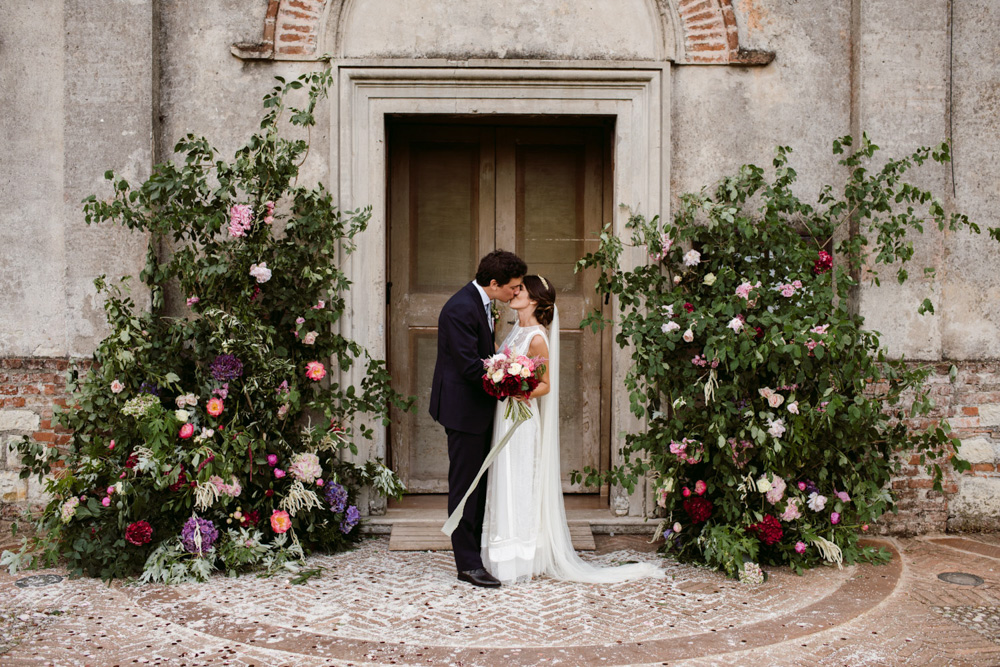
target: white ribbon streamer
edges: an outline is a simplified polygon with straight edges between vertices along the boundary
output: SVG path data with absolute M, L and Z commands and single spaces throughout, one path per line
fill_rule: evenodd
M 515 420 L 513 424 L 499 443 L 492 447 L 471 485 L 464 495 L 457 507 L 451 514 L 441 530 L 442 532 L 450 537 L 459 524 L 467 501 L 472 492 L 478 485 L 482 477 L 493 462 L 508 442 L 513 434 L 525 420 Z

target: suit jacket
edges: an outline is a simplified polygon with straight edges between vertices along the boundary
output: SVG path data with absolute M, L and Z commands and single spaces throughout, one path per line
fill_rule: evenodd
M 483 433 L 492 428 L 496 399 L 487 394 L 482 387 L 483 365 L 481 360 L 495 354 L 494 340 L 480 294 L 473 284 L 469 283 L 449 299 L 439 315 L 438 326 L 438 348 L 432 386 L 429 412 L 434 419 L 446 428 L 471 433 Z

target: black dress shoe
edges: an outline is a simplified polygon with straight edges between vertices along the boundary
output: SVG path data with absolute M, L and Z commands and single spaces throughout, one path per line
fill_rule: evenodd
M 496 588 L 501 586 L 501 582 L 494 577 L 483 568 L 467 571 L 460 571 L 457 578 L 461 581 L 467 582 L 475 586 L 489 588 Z

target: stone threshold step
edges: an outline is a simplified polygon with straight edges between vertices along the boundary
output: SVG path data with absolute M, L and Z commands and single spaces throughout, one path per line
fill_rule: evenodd
M 567 520 L 570 525 L 589 525 L 592 534 L 612 535 L 621 534 L 653 534 L 661 520 L 656 518 L 646 519 L 639 517 L 616 517 L 603 510 L 567 510 Z M 439 529 L 444 523 L 447 517 L 446 511 L 438 509 L 390 509 L 383 515 L 365 517 L 361 528 L 364 533 L 386 535 L 391 533 L 394 525 L 403 526 L 409 524 L 436 524 Z

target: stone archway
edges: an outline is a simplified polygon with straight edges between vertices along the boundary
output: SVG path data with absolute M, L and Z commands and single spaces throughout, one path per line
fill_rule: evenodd
M 733 0 L 643 0 L 656 20 L 659 45 L 658 54 L 648 59 L 672 61 L 676 64 L 728 65 L 743 66 L 766 65 L 774 59 L 774 52 L 749 49 L 741 46 Z M 324 54 L 343 57 L 344 37 L 343 26 L 350 13 L 356 8 L 360 0 L 270 0 L 261 39 L 257 42 L 236 44 L 231 48 L 235 56 L 246 59 L 297 60 L 316 60 Z

